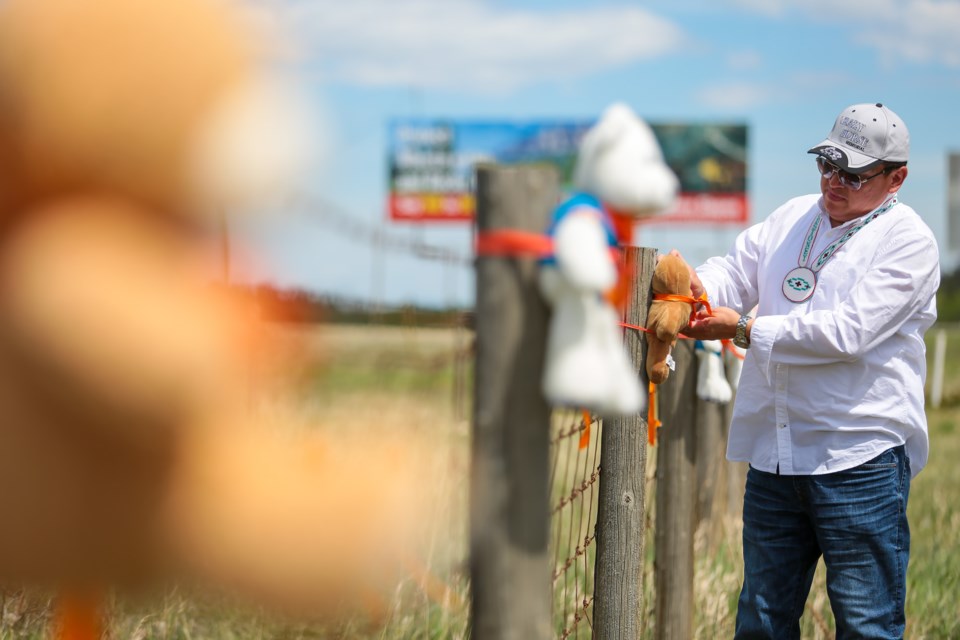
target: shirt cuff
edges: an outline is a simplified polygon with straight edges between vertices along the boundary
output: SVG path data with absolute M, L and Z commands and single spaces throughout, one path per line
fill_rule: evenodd
M 773 373 L 770 369 L 770 365 L 775 338 L 784 316 L 761 316 L 754 318 L 751 326 L 750 337 L 750 347 L 749 351 L 756 362 L 759 369 L 765 377 L 768 384 L 772 383 Z

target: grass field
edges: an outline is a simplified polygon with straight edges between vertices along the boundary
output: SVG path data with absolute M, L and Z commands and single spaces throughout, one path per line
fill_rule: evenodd
M 325 326 L 315 329 L 277 328 L 277 336 L 299 363 L 295 371 L 276 381 L 277 393 L 294 394 L 302 405 L 304 420 L 320 429 L 349 429 L 354 425 L 376 425 L 385 429 L 405 429 L 430 438 L 435 446 L 429 464 L 440 496 L 432 513 L 426 567 L 397 586 L 389 613 L 375 622 L 356 616 L 326 624 L 293 624 L 175 590 L 147 601 L 116 597 L 110 600 L 110 638 L 199 640 L 317 638 L 402 639 L 469 638 L 467 607 L 469 596 L 467 564 L 467 488 L 469 469 L 470 334 L 462 330 Z M 909 508 L 913 545 L 908 577 L 907 638 L 960 638 L 960 464 L 960 328 L 949 330 L 943 407 L 928 412 L 932 448 L 929 466 L 913 483 Z M 698 548 L 695 584 L 696 638 L 731 638 L 741 563 L 735 526 L 714 552 Z M 0 599 L 0 639 L 43 638 L 50 613 L 50 595 L 7 589 Z M 820 567 L 803 622 L 804 638 L 832 638 L 832 622 Z M 652 572 L 653 536 L 647 541 L 648 575 Z M 647 579 L 646 603 L 652 603 L 652 580 Z M 589 627 L 582 625 L 576 637 L 589 638 Z M 653 637 L 649 623 L 645 637 Z

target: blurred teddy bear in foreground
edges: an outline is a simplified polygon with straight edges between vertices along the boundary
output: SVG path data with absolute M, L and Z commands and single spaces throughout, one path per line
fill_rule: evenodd
M 210 250 L 205 236 L 216 212 L 256 206 L 279 194 L 305 160 L 303 117 L 257 64 L 259 54 L 228 5 L 211 0 L 130 1 L 8 0 L 0 5 L 0 406 L 4 407 L 0 430 L 0 580 L 73 590 L 184 579 L 288 610 L 323 614 L 341 601 L 369 603 L 419 519 L 412 445 L 407 442 L 329 442 L 316 434 L 263 425 L 247 402 L 256 383 L 250 360 L 267 346 L 251 310 L 208 285 Z
M 678 180 L 664 162 L 660 147 L 651 129 L 624 104 L 612 104 L 582 139 L 573 178 L 576 193 L 556 209 L 549 233 L 553 241 L 553 254 L 541 264 L 540 289 L 553 309 L 548 338 L 543 390 L 552 404 L 586 408 L 604 415 L 632 414 L 640 411 L 644 403 L 637 373 L 624 350 L 616 297 L 619 259 L 614 252 L 637 218 L 654 215 L 672 206 L 678 189 Z

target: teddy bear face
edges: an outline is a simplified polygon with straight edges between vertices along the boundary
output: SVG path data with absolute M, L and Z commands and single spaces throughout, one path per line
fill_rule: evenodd
M 689 270 L 685 262 L 679 257 L 667 254 L 661 257 L 654 271 L 652 282 L 652 291 L 659 294 L 675 294 L 687 296 L 691 296 L 691 278 Z
M 271 149 L 270 138 L 286 139 L 283 114 L 267 115 L 276 106 L 259 87 L 255 53 L 237 17 L 215 0 L 165 0 L 161 3 L 114 0 L 81 3 L 70 0 L 9 0 L 0 9 L 0 178 L 0 205 L 6 210 L 27 207 L 38 201 L 80 191 L 109 193 L 133 199 L 170 213 L 230 203 L 229 191 L 272 171 L 266 161 L 254 168 L 240 161 L 224 162 L 224 158 L 255 158 L 258 154 L 242 136 L 259 136 L 262 148 Z M 221 176 L 209 169 L 240 167 L 247 175 Z
M 635 217 L 647 217 L 667 209 L 673 204 L 679 187 L 677 178 L 665 163 L 660 147 L 650 127 L 640 119 L 625 105 L 618 103 L 607 108 L 596 126 L 586 134 L 581 144 L 573 179 L 577 188 L 595 195 L 619 214 Z

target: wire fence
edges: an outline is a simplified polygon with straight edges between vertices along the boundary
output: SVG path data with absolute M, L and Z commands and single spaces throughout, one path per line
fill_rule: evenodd
M 592 605 L 594 601 L 594 571 L 596 552 L 596 530 L 600 465 L 601 421 L 569 410 L 558 410 L 553 412 L 551 430 L 551 460 L 550 485 L 553 504 L 551 510 L 551 554 L 553 561 L 554 623 L 559 639 L 592 637 Z

